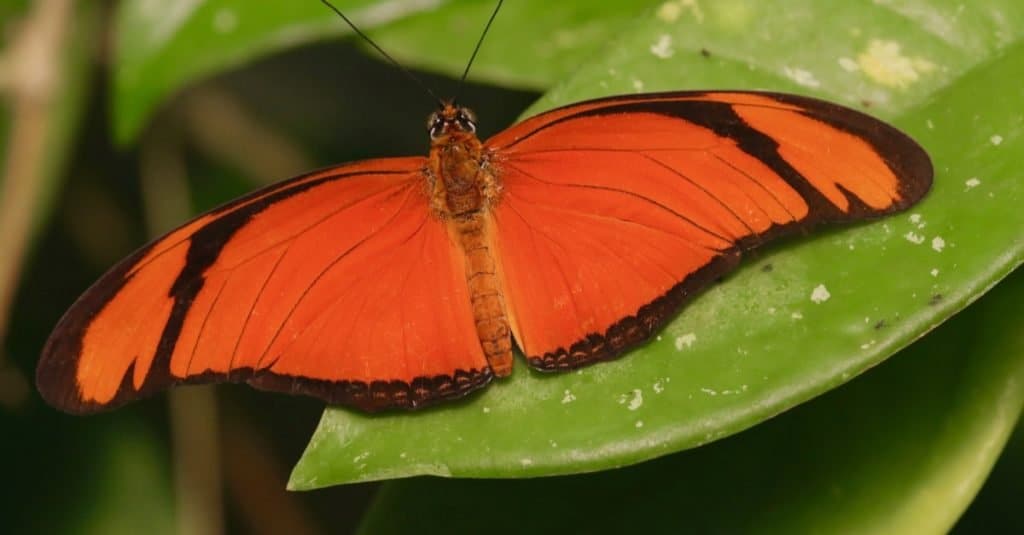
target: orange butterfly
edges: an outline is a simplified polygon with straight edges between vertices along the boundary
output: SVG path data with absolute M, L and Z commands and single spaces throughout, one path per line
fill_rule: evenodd
M 177 383 L 244 381 L 260 389 L 307 395 L 369 411 L 417 407 L 465 395 L 511 372 L 513 337 L 533 368 L 543 371 L 567 370 L 616 357 L 650 337 L 702 288 L 736 267 L 742 253 L 779 236 L 801 232 L 824 222 L 858 221 L 906 209 L 926 194 L 934 173 L 927 153 L 903 132 L 860 112 L 812 98 L 774 93 L 712 91 L 619 96 L 578 103 L 534 116 L 481 143 L 471 110 L 446 102 L 429 120 L 430 156 L 369 160 L 321 170 L 265 188 L 201 216 L 137 251 L 100 279 L 66 313 L 47 342 L 37 370 L 37 387 L 50 405 L 81 414 L 113 407 Z

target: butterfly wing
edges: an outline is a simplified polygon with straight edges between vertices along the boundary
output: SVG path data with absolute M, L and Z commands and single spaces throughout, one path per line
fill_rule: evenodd
M 543 370 L 569 369 L 619 355 L 625 349 L 645 340 L 700 289 L 737 266 L 741 253 L 777 237 L 827 222 L 857 221 L 901 210 L 920 199 L 931 186 L 932 166 L 926 153 L 911 139 L 894 128 L 865 114 L 816 99 L 780 94 L 741 92 L 687 92 L 616 97 L 575 104 L 533 117 L 487 141 L 492 166 L 504 189 L 492 216 L 514 336 L 533 367 Z
M 464 394 L 487 383 L 492 375 L 477 341 L 464 272 L 464 257 L 448 237 L 445 225 L 431 214 L 423 176 L 424 158 L 398 158 L 361 162 L 304 175 L 249 195 L 185 224 L 127 258 L 92 286 L 63 317 L 45 346 L 37 371 L 38 390 L 49 403 L 69 412 L 90 412 L 113 407 L 176 383 L 246 380 L 258 388 L 317 396 L 331 403 L 352 405 L 368 410 L 396 407 L 410 408 Z

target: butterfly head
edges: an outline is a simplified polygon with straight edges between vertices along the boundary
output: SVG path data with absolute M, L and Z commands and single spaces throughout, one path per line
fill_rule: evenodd
M 442 143 L 451 137 L 475 136 L 476 130 L 476 115 L 468 108 L 458 105 L 453 101 L 441 102 L 440 108 L 429 116 L 427 122 L 427 128 L 433 143 Z

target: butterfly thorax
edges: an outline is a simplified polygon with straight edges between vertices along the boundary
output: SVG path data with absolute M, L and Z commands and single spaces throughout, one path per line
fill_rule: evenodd
M 470 217 L 485 210 L 496 202 L 499 189 L 498 183 L 488 164 L 484 148 L 475 133 L 475 118 L 470 110 L 447 103 L 428 119 L 428 127 L 431 137 L 431 147 L 427 174 L 431 189 L 432 205 L 436 214 L 443 219 Z

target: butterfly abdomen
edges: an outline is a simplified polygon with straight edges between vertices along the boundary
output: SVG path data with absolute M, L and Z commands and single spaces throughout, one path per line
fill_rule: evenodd
M 477 334 L 485 355 L 495 375 L 502 377 L 510 374 L 513 360 L 511 349 L 511 333 L 495 259 L 487 238 L 487 225 L 483 214 L 478 213 L 475 216 L 455 219 L 451 226 L 465 255 L 466 277 Z

